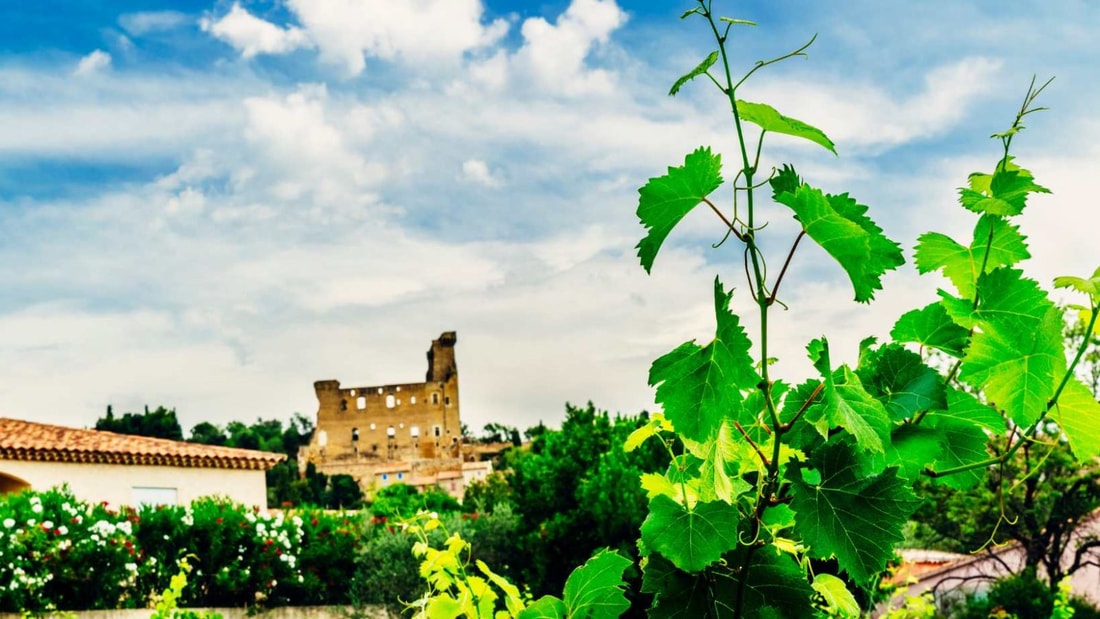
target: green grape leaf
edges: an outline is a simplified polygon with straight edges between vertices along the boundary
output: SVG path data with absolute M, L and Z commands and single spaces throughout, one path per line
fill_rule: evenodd
M 623 446 L 624 451 L 629 452 L 633 451 L 650 438 L 665 431 L 672 432 L 674 429 L 661 412 L 652 413 L 646 424 L 645 424 L 631 432 Z
M 755 551 L 747 568 L 747 580 L 745 584 L 742 617 L 772 617 L 782 619 L 799 619 L 816 616 L 811 602 L 814 591 L 806 580 L 805 571 L 791 555 L 777 552 L 774 544 Z M 740 566 L 744 561 L 745 546 L 741 548 L 726 560 L 729 565 Z M 736 580 L 730 577 L 730 585 L 736 584 Z M 727 617 L 731 615 L 722 614 L 717 616 Z
M 835 372 L 831 371 L 828 344 L 825 339 L 816 339 L 808 345 L 811 360 L 824 378 L 824 386 L 818 401 L 808 407 L 804 415 L 807 422 L 812 423 L 824 439 L 832 428 L 843 427 L 852 435 L 861 451 L 884 454 L 884 440 L 889 436 L 891 423 L 883 405 L 866 391 L 855 373 L 843 366 Z
M 638 255 L 645 270 L 650 273 L 655 258 L 664 240 L 681 219 L 705 198 L 722 184 L 720 155 L 712 153 L 709 147 L 701 147 L 686 156 L 684 165 L 679 167 L 669 167 L 666 175 L 652 178 L 639 190 L 639 200 L 637 215 L 644 227 L 648 229 L 647 235 L 637 244 Z
M 1064 276 L 1056 277 L 1053 285 L 1057 288 L 1071 288 L 1090 296 L 1094 304 L 1100 299 L 1100 268 L 1097 268 L 1091 277 L 1087 279 L 1073 276 Z
M 690 510 L 665 496 L 657 496 L 650 501 L 650 512 L 641 526 L 642 540 L 646 547 L 659 552 L 679 568 L 687 572 L 697 572 L 720 558 L 722 554 L 737 546 L 738 512 L 734 507 L 722 502 L 698 503 Z
M 697 77 L 706 73 L 710 67 L 714 65 L 717 60 L 719 55 L 718 51 L 713 51 L 698 65 L 686 74 L 677 79 L 669 92 L 669 96 L 675 96 L 679 91 L 683 85 Z
M 728 311 L 732 292 L 725 293 L 721 282 L 716 278 L 714 291 L 717 326 L 715 339 L 705 347 L 700 347 L 692 340 L 652 362 L 648 382 L 656 388 L 656 401 L 663 405 L 665 415 L 678 433 L 687 438 L 701 442 L 706 441 L 718 431 L 724 419 L 736 416 L 741 409 L 741 388 L 753 388 L 760 380 L 749 354 L 751 345 L 736 315 Z
M 1029 193 L 1051 193 L 1049 189 L 1036 184 L 1030 172 L 1017 166 L 1010 161 L 1004 167 L 1000 167 L 993 175 L 981 173 L 972 173 L 969 178 L 970 187 L 959 189 L 959 202 L 966 208 L 975 212 L 1003 216 L 1019 215 L 1026 206 L 1026 198 Z
M 848 618 L 858 618 L 861 614 L 861 610 L 853 595 L 846 586 L 844 581 L 831 574 L 822 573 L 815 576 L 811 587 L 821 595 L 824 600 L 830 616 L 836 616 Z
M 897 344 L 890 344 L 869 352 L 861 359 L 857 373 L 866 391 L 880 401 L 893 421 L 901 421 L 927 410 L 946 407 L 945 388 L 940 374 L 923 363 L 921 356 Z
M 622 578 L 624 570 L 631 565 L 632 561 L 615 552 L 604 549 L 587 560 L 584 565 L 574 570 L 567 579 L 563 594 L 565 605 L 568 609 L 568 617 L 575 619 L 613 619 L 618 617 L 629 608 L 630 604 L 624 594 L 626 584 Z
M 714 610 L 720 599 L 711 600 L 705 574 L 688 574 L 679 570 L 669 561 L 659 554 L 653 553 L 648 556 L 644 565 L 641 592 L 654 595 L 653 603 L 647 614 L 652 619 L 693 619 L 710 616 L 720 616 Z M 722 589 L 716 591 L 719 597 L 723 595 Z M 733 595 L 725 594 L 727 598 Z M 732 592 L 733 587 L 727 589 Z
M 985 448 L 989 438 L 978 425 L 951 418 L 938 418 L 935 413 L 927 415 L 926 419 L 938 432 L 942 433 L 942 452 L 936 457 L 934 470 L 940 471 L 981 462 L 991 457 Z M 980 483 L 985 473 L 978 468 L 937 478 L 941 483 L 958 490 L 965 490 L 973 487 Z
M 854 287 L 856 302 L 868 302 L 874 298 L 874 291 L 882 289 L 881 276 L 905 262 L 898 245 L 883 235 L 881 230 L 865 213 L 867 208 L 845 194 L 833 196 L 802 183 L 794 192 L 783 190 L 775 196 L 776 201 L 791 208 L 807 234 L 838 262 L 848 275 Z
M 933 464 L 944 448 L 944 442 L 943 433 L 936 430 L 925 424 L 918 425 L 912 424 L 902 424 L 894 429 L 891 437 L 893 449 L 887 452 L 887 466 L 898 466 L 898 475 L 903 478 L 912 482 L 919 478 L 925 468 Z
M 984 273 L 988 273 L 999 267 L 1011 266 L 1030 257 L 1025 237 L 1004 218 L 985 214 L 975 226 L 974 237 L 970 247 L 964 247 L 949 237 L 939 233 L 928 233 L 919 237 L 915 253 L 915 260 L 918 271 L 923 274 L 939 269 L 953 283 L 962 297 L 973 299 L 975 287 L 984 263 Z
M 1040 321 L 1027 317 L 1000 317 L 995 321 L 985 321 L 972 339 L 959 374 L 959 379 L 982 390 L 989 402 L 1020 426 L 1026 427 L 1034 423 L 1045 410 L 1066 367 L 1063 344 L 1061 311 L 1052 306 Z
M 969 339 L 969 332 L 953 322 L 941 303 L 937 302 L 918 310 L 913 310 L 901 316 L 895 324 L 890 333 L 891 338 L 895 341 L 916 343 L 923 347 L 934 348 L 954 357 L 961 357 Z
M 555 596 L 547 595 L 532 603 L 516 615 L 516 619 L 567 619 L 569 616 L 569 610 L 563 601 Z M 462 616 L 461 614 L 453 614 L 446 617 L 457 617 Z
M 948 388 L 947 393 L 947 409 L 931 412 L 928 417 L 934 423 L 940 419 L 948 419 L 975 425 L 984 429 L 993 434 L 999 434 L 1005 432 L 1005 422 L 1002 416 L 992 407 L 983 403 L 974 396 L 964 391 Z
M 736 439 L 734 435 L 736 431 L 728 420 L 720 426 L 717 435 L 702 443 L 684 439 L 685 448 L 702 461 L 699 473 L 699 500 L 706 502 L 719 500 L 732 504 L 735 497 L 751 489 L 751 485 L 744 481 L 737 473 L 740 463 L 755 457 L 749 445 Z
M 810 556 L 823 559 L 835 557 L 841 568 L 858 581 L 867 581 L 885 568 L 887 562 L 893 555 L 893 546 L 904 539 L 902 531 L 904 524 L 920 503 L 905 480 L 897 476 L 897 469 L 890 468 L 878 475 L 866 476 L 861 473 L 859 459 L 850 446 L 843 442 L 824 445 L 815 451 L 809 462 L 791 462 L 785 477 L 791 484 L 791 507 L 797 515 L 796 530 L 809 549 Z M 805 473 L 819 473 L 821 483 L 810 483 L 814 476 Z
M 1031 320 L 1037 322 L 1054 306 L 1047 294 L 1036 281 L 1024 277 L 1021 270 L 1002 268 L 981 276 L 978 287 L 980 300 L 977 309 L 973 311 L 973 316 L 982 321 L 995 321 L 1002 318 Z
M 743 120 L 757 125 L 766 131 L 788 135 L 808 140 L 817 144 L 836 154 L 835 145 L 822 131 L 801 121 L 783 115 L 769 105 L 737 100 L 736 105 L 738 115 Z
M 1093 393 L 1076 378 L 1071 378 L 1064 387 L 1052 412 L 1052 416 L 1064 432 L 1075 455 L 1082 462 L 1086 462 L 1100 455 L 1100 404 Z

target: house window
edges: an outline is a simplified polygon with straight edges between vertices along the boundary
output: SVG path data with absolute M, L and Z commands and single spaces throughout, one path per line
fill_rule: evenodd
M 372 431 L 376 430 L 376 424 L 372 422 L 371 424 L 370 422 L 369 429 Z
M 167 487 L 132 487 L 132 505 L 171 505 L 173 506 L 178 504 L 178 495 L 177 488 Z
M 388 474 L 384 473 L 382 475 L 381 473 L 381 478 L 383 481 L 387 481 L 388 479 Z
M 415 426 L 411 426 L 410 431 L 410 435 L 414 438 L 418 438 L 419 436 L 419 427 L 414 425 Z
M 391 438 L 395 438 L 396 432 L 394 426 L 392 426 L 392 425 L 388 427 L 387 432 L 387 436 Z
M 450 396 L 446 396 L 445 399 L 445 406 L 451 406 L 451 400 Z
M 439 394 L 437 393 L 432 393 L 431 398 L 432 404 L 434 405 L 438 405 L 439 403 Z
M 348 400 L 345 399 L 341 400 L 340 410 L 342 411 L 346 411 L 347 409 L 347 401 Z
M 361 396 L 357 398 L 357 406 L 358 410 L 362 410 L 366 408 L 366 398 L 362 396 Z
M 450 489 L 453 491 L 457 490 L 456 489 L 456 484 L 455 482 L 451 482 L 450 485 Z
M 435 437 L 441 437 L 442 433 L 442 429 L 439 425 L 435 425 L 434 427 L 433 425 L 433 432 Z
M 359 440 L 359 429 L 357 428 L 353 428 L 352 431 L 352 441 L 354 442 L 358 442 Z
M 386 396 L 386 404 L 387 408 L 393 408 L 395 405 L 395 397 L 391 394 Z
M 397 479 L 401 480 L 402 478 L 403 480 L 403 474 L 402 472 L 398 472 L 397 475 Z

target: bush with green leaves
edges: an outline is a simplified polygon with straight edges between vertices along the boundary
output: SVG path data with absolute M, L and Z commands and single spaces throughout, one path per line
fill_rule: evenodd
M 311 510 L 267 513 L 220 498 L 201 499 L 188 506 L 145 506 L 115 510 L 77 500 L 67 488 L 44 491 L 0 495 L 0 584 L 0 612 L 143 608 L 171 585 L 181 559 L 187 558 L 190 566 L 189 585 L 180 593 L 179 602 L 186 606 L 263 606 L 345 604 L 350 601 L 347 583 L 353 576 L 362 520 L 358 513 Z

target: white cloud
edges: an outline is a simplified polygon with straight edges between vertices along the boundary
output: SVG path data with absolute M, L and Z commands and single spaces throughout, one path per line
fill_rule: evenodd
M 411 64 L 445 63 L 458 61 L 464 53 L 494 44 L 506 34 L 509 24 L 504 20 L 497 20 L 489 24 L 482 24 L 482 0 L 407 0 L 399 3 L 388 0 L 289 0 L 288 5 L 317 44 L 323 59 L 344 67 L 349 74 L 356 75 L 366 69 L 364 55 L 389 60 L 398 60 Z
M 131 35 L 139 37 L 150 33 L 171 30 L 193 22 L 192 18 L 179 11 L 164 10 L 162 11 L 150 11 L 127 13 L 121 15 L 118 19 L 119 25 Z
M 611 33 L 626 22 L 626 15 L 613 0 L 572 0 L 567 10 L 559 17 L 554 25 L 539 17 L 526 19 L 521 30 L 525 42 L 515 57 L 516 68 L 524 73 L 536 84 L 547 91 L 572 95 L 609 92 L 614 86 L 614 75 L 605 69 L 587 69 L 584 62 L 596 44 L 606 42 Z
M 112 59 L 110 54 L 101 50 L 96 49 L 80 60 L 74 72 L 75 75 L 82 76 L 92 75 L 101 72 L 109 67 Z
M 501 180 L 494 175 L 490 170 L 486 162 L 478 159 L 471 159 L 463 162 L 462 167 L 462 172 L 459 178 L 463 180 L 491 188 L 499 187 L 503 184 Z
M 310 39 L 302 29 L 292 26 L 283 28 L 256 17 L 241 7 L 239 3 L 234 3 L 229 13 L 216 20 L 206 17 L 199 22 L 203 30 L 224 41 L 240 51 L 242 57 L 248 59 L 260 54 L 284 54 L 303 47 L 311 46 Z

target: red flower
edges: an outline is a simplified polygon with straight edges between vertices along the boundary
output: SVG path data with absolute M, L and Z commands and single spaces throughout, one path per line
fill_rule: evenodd
M 216 520 L 216 524 L 223 524 L 224 520 L 223 518 L 219 517 Z

